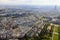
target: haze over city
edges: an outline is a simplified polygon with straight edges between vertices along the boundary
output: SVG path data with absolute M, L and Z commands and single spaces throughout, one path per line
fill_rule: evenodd
M 60 3 L 60 0 L 0 0 L 0 5 L 23 5 L 21 4 L 26 5 L 58 5 L 59 7 Z

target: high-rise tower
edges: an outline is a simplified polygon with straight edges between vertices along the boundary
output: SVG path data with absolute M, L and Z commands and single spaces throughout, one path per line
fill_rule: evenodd
M 54 9 L 57 10 L 57 6 L 55 5 Z

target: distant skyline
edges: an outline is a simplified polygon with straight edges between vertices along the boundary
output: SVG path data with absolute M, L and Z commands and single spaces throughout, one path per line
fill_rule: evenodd
M 60 0 L 0 0 L 0 5 L 56 5 L 60 6 Z

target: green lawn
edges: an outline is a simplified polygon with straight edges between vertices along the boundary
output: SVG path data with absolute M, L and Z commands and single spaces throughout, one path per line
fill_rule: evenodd
M 59 25 L 58 30 L 60 33 L 60 27 Z
M 58 40 L 58 34 L 55 33 L 58 33 L 58 27 L 53 26 L 55 27 L 54 28 L 53 32 L 56 32 L 54 33 L 53 34 L 53 40 Z
M 57 32 L 58 34 L 58 27 L 54 27 L 54 31 L 52 32 Z
M 53 34 L 53 40 L 58 40 L 58 34 Z

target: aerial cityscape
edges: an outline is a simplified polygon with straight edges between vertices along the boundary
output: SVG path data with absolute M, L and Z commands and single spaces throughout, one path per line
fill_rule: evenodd
M 20 6 L 0 6 L 0 40 L 60 40 L 60 7 L 55 5 L 56 6 L 31 6 L 25 5 L 27 6 L 23 5 L 25 6 L 22 5 Z
M 60 40 L 60 0 L 0 0 L 0 40 Z

